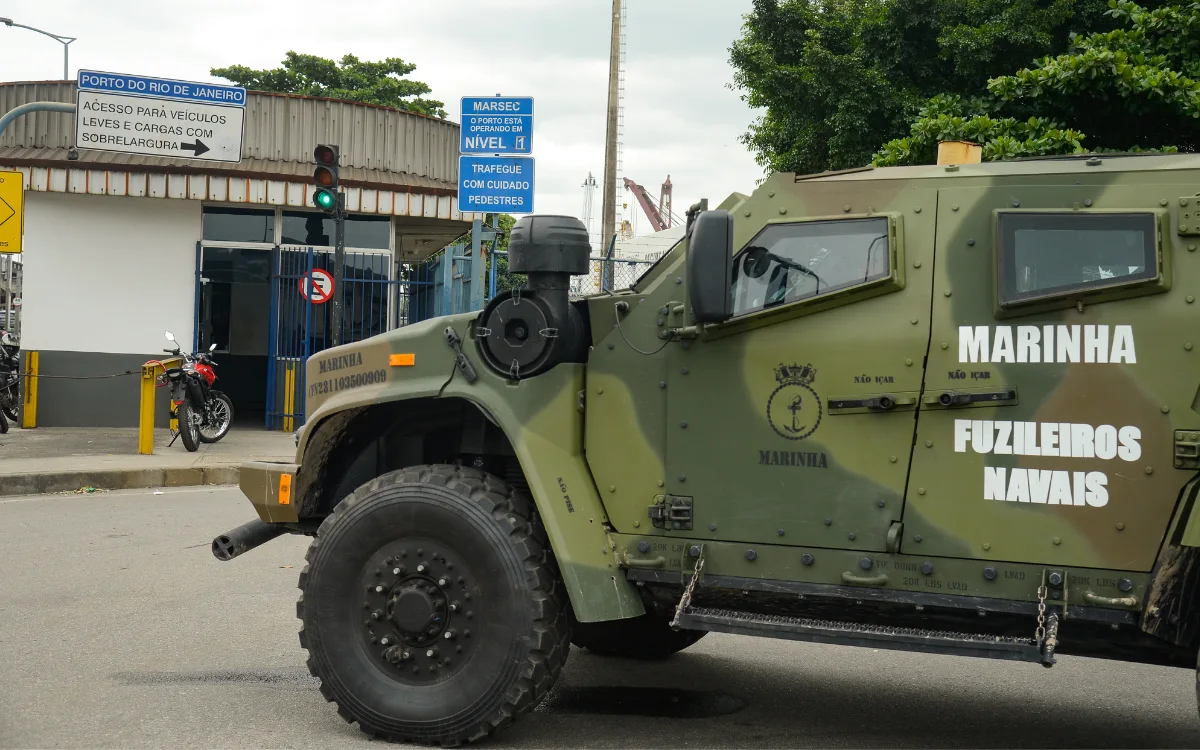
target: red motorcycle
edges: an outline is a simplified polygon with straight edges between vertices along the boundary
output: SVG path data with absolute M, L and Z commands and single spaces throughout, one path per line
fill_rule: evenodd
M 177 345 L 172 349 L 163 349 L 166 353 L 183 357 L 185 361 L 181 367 L 167 368 L 159 378 L 158 385 L 169 385 L 171 389 L 171 417 L 177 420 L 179 432 L 175 437 L 182 437 L 185 448 L 190 452 L 196 451 L 201 443 L 215 443 L 224 437 L 230 429 L 234 412 L 231 399 L 221 391 L 211 388 L 217 377 L 214 368 L 216 364 L 209 355 L 216 347 L 215 343 L 211 345 L 208 353 L 183 354 L 171 332 L 167 331 L 166 338 Z

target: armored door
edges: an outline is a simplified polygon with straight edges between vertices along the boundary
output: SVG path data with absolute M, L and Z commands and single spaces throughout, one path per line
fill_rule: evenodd
M 932 334 L 927 381 L 905 517 L 903 548 L 907 553 L 1084 567 L 1150 571 L 1187 473 L 1174 470 L 1173 430 L 1194 425 L 1195 380 L 1179 374 L 1195 371 L 1191 348 L 1196 320 L 1183 287 L 1189 253 L 1179 253 L 1194 197 L 1177 198 L 1195 189 L 1189 184 L 1120 184 L 1109 173 L 1067 177 L 1061 185 L 1008 184 L 943 191 L 939 206 L 936 288 Z M 1173 257 L 1176 288 L 1169 283 Z
M 667 363 L 667 492 L 692 504 L 692 536 L 740 542 L 870 550 L 887 550 L 898 533 L 929 329 L 930 273 L 933 249 L 933 202 L 925 213 L 875 212 L 814 219 L 772 221 L 736 250 L 732 286 L 735 317 L 693 341 L 669 347 Z

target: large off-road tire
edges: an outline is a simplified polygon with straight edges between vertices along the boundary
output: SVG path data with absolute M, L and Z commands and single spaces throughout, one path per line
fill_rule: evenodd
M 197 421 L 189 402 L 185 399 L 177 408 L 177 421 L 181 439 L 186 449 L 190 452 L 194 452 L 198 449 L 200 442 Z
M 509 485 L 481 471 L 444 465 L 411 467 L 375 478 L 344 498 L 320 526 L 299 579 L 300 644 L 309 651 L 308 666 L 326 699 L 337 704 L 341 716 L 375 738 L 451 746 L 486 738 L 537 706 L 560 674 L 570 647 L 569 605 L 545 535 L 529 521 L 530 500 Z
M 602 656 L 612 656 L 646 660 L 662 660 L 692 645 L 705 635 L 707 631 L 673 630 L 668 617 L 652 612 L 635 618 L 589 623 L 572 622 L 572 645 Z

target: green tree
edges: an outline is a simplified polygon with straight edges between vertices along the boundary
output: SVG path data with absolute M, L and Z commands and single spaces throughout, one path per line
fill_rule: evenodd
M 256 70 L 240 65 L 210 69 L 211 74 L 252 90 L 325 97 L 381 105 L 440 118 L 446 118 L 443 102 L 422 98 L 432 90 L 426 83 L 405 79 L 417 67 L 399 58 L 388 58 L 380 62 L 361 61 L 354 55 L 346 55 L 339 61 L 288 51 L 281 67 L 267 70 Z
M 982 144 L 984 160 L 1053 154 L 1113 151 L 1195 151 L 1200 144 L 1200 13 L 1200 3 L 1173 4 L 1150 9 L 1129 0 L 1111 0 L 1108 15 L 1122 25 L 1118 29 L 1074 37 L 1067 53 L 1043 57 L 1013 74 L 991 78 L 978 96 L 938 95 L 925 103 L 906 137 L 887 141 L 873 158 L 876 165 L 933 163 L 939 139 L 966 139 Z
M 739 38 L 729 49 L 735 73 L 732 85 L 752 107 L 767 109 L 741 138 L 768 171 L 814 172 L 868 165 L 881 144 L 903 136 L 934 95 L 966 97 L 983 91 L 989 79 L 1013 71 L 1036 57 L 1068 52 L 1073 34 L 1112 29 L 1117 23 L 1105 14 L 1106 0 L 755 0 Z

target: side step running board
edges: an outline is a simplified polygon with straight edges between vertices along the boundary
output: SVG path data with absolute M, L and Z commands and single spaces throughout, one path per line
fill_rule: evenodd
M 689 607 L 678 613 L 678 624 L 681 629 L 686 629 L 834 644 L 978 657 L 1047 664 L 1038 643 L 1034 639 L 871 625 L 773 615 L 727 610 Z M 1052 651 L 1048 659 L 1053 663 Z

